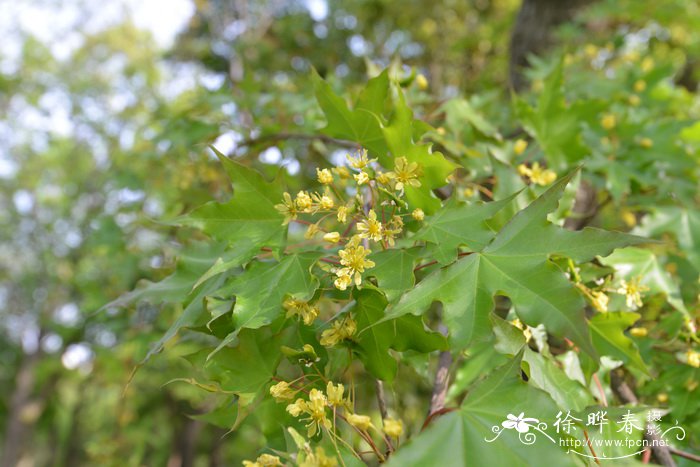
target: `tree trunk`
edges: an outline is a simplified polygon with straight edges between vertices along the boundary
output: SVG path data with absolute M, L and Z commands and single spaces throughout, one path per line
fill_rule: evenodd
M 510 51 L 509 74 L 510 84 L 514 90 L 519 91 L 527 84 L 522 72 L 528 64 L 528 56 L 532 54 L 536 55 L 541 53 L 552 45 L 553 33 L 557 26 L 570 20 L 578 8 L 591 2 L 594 0 L 524 0 L 516 19 L 511 36 Z
M 0 457 L 0 467 L 12 467 L 18 464 L 23 452 L 27 439 L 31 422 L 23 421 L 23 413 L 30 402 L 35 383 L 35 367 L 40 355 L 39 350 L 32 354 L 25 354 L 16 375 L 15 387 L 11 396 L 2 453 Z

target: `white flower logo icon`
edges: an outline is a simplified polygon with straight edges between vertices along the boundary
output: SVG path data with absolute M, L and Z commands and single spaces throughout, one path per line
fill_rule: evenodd
M 530 423 L 539 423 L 539 420 L 534 418 L 524 418 L 524 412 L 521 412 L 517 417 L 512 414 L 507 414 L 507 420 L 502 422 L 502 426 L 506 429 L 516 429 L 520 433 L 527 433 L 531 427 Z

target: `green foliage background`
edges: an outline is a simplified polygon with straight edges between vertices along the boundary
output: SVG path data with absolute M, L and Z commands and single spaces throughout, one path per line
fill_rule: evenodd
M 19 421 L 21 457 L 32 465 L 233 465 L 271 453 L 294 465 L 303 449 L 286 429 L 292 426 L 306 438 L 306 428 L 269 395 L 270 385 L 319 370 L 324 378 L 353 387 L 354 409 L 382 427 L 375 380 L 382 380 L 390 416 L 405 423 L 388 465 L 505 465 L 580 464 L 587 460 L 541 441 L 528 447 L 506 432 L 494 445 L 483 441 L 511 413 L 552 420 L 559 410 L 585 416 L 607 404 L 611 419 L 629 408 L 616 392 L 621 379 L 637 394 L 640 419 L 650 407 L 664 409 L 663 429 L 679 423 L 688 435 L 672 444 L 683 452 L 700 452 L 700 364 L 698 331 L 700 259 L 698 72 L 700 4 L 684 1 L 596 1 L 558 31 L 558 45 L 526 70 L 531 88 L 516 95 L 507 88 L 508 41 L 519 1 L 432 2 L 429 16 L 423 2 L 329 1 L 327 17 L 315 20 L 302 3 L 251 2 L 240 17 L 213 0 L 195 2 L 196 13 L 171 50 L 161 51 L 149 36 L 128 21 L 96 32 L 81 31 L 82 43 L 63 61 L 40 39 L 23 34 L 18 66 L 0 70 L 2 154 L 12 169 L 0 185 L 2 249 L 0 328 L 0 439 L 8 439 Z M 327 262 L 338 250 L 304 240 L 305 225 L 285 224 L 276 207 L 285 192 L 320 191 L 316 169 L 344 165 L 344 154 L 365 147 L 387 172 L 401 155 L 423 166 L 422 186 L 406 190 L 407 213 L 419 207 L 427 214 L 422 222 L 407 219 L 403 237 L 385 252 L 373 244 L 374 267 L 363 274 L 363 289 L 334 290 Z M 440 351 L 453 355 L 444 412 L 427 419 Z M 339 313 L 354 317 L 359 331 L 354 338 L 329 349 L 319 344 L 320 334 Z M 290 295 L 312 301 L 327 299 L 313 327 L 285 317 L 283 303 Z M 539 185 L 518 169 L 536 162 L 557 173 L 558 181 Z M 73 125 L 69 132 L 33 122 L 60 106 Z M 645 290 L 639 308 L 614 290 L 638 279 Z M 358 451 L 370 448 L 345 424 L 338 433 Z M 336 448 L 327 434 L 308 441 L 333 456 Z M 195 85 L 173 92 L 175 75 L 194 75 Z M 90 355 L 80 366 L 65 364 L 69 348 Z M 610 296 L 606 312 L 596 308 L 594 291 Z M 347 466 L 359 464 L 344 446 L 339 451 Z M 226 27 L 236 21 L 247 26 L 233 35 Z M 622 437 L 611 427 L 599 437 Z M 528 327 L 525 334 L 513 324 L 516 317 Z M 605 454 L 620 457 L 630 452 L 620 448 Z

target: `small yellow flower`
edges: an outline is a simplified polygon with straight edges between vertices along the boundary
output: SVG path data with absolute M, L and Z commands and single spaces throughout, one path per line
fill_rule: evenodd
M 442 127 L 438 127 L 436 130 L 439 135 L 444 136 L 446 134 L 446 130 Z
M 342 167 L 336 167 L 333 169 L 338 175 L 341 179 L 346 179 L 350 178 L 351 173 L 350 172 L 346 167 L 340 166 Z
M 363 171 L 359 173 L 354 175 L 354 177 L 358 185 L 362 185 L 368 183 L 369 181 L 369 177 L 367 173 Z
M 366 259 L 366 256 L 372 252 L 359 245 L 360 236 L 355 236 L 347 244 L 344 250 L 339 251 L 340 260 L 342 267 L 336 273 L 340 282 L 336 281 L 336 287 L 342 290 L 349 285 L 350 280 L 354 279 L 355 286 L 360 286 L 362 280 L 361 275 L 366 268 L 371 268 L 376 265 L 373 261 Z
M 398 215 L 394 215 L 387 225 L 386 224 L 383 230 L 383 236 L 384 240 L 388 243 L 388 245 L 393 247 L 395 244 L 395 237 L 401 233 L 404 225 L 402 218 Z
M 330 243 L 338 243 L 340 239 L 340 233 L 336 232 L 328 232 L 330 233 L 326 233 L 323 237 L 323 240 Z
M 263 454 L 257 458 L 255 462 L 244 460 L 242 465 L 245 467 L 279 467 L 283 466 L 279 457 L 273 455 L 267 454 Z
M 653 140 L 647 137 L 643 137 L 639 142 L 640 146 L 647 149 L 653 147 Z
M 689 365 L 695 368 L 700 368 L 700 353 L 692 350 L 688 350 L 686 353 L 687 361 L 688 365 Z
M 338 209 L 337 214 L 337 218 L 338 222 L 345 223 L 347 220 L 347 216 L 348 208 L 345 206 L 340 206 Z
M 634 327 L 629 330 L 630 335 L 634 336 L 635 337 L 644 337 L 648 335 L 648 329 L 643 327 Z
M 283 465 L 279 457 L 273 455 L 267 454 L 263 454 L 257 458 L 257 462 L 264 467 L 275 467 Z
M 293 298 L 289 298 L 283 303 L 283 307 L 287 310 L 287 317 L 298 315 L 302 317 L 304 324 L 311 325 L 318 316 L 319 310 L 317 306 L 311 305 L 307 302 Z
M 642 298 L 642 293 L 648 291 L 648 287 L 639 284 L 641 278 L 637 277 L 629 281 L 621 280 L 620 285 L 616 292 L 626 296 L 626 306 L 632 309 L 637 309 L 643 305 Z
M 291 387 L 288 382 L 282 381 L 270 387 L 269 392 L 277 402 L 280 402 L 293 399 L 296 392 Z
M 316 203 L 317 209 L 315 210 L 329 210 L 333 209 L 335 205 L 332 197 L 327 194 L 321 195 L 317 193 L 313 195 L 313 199 Z
M 592 44 L 589 44 L 584 47 L 584 54 L 585 54 L 587 58 L 592 59 L 596 57 L 598 53 L 598 47 Z
M 606 114 L 601 118 L 600 122 L 602 127 L 607 130 L 611 130 L 616 127 L 617 121 L 617 120 L 614 114 Z
M 327 399 L 323 393 L 317 389 L 313 388 L 309 394 L 309 402 L 306 404 L 305 411 L 309 416 L 306 420 L 310 422 L 306 425 L 309 438 L 320 432 L 322 428 L 331 428 L 331 423 L 326 415 Z
M 304 235 L 305 239 L 310 239 L 314 237 L 320 230 L 317 224 L 312 224 L 308 226 L 307 230 Z
M 381 172 L 377 172 L 375 176 L 376 181 L 379 183 L 383 185 L 387 185 L 391 182 L 391 178 L 386 174 L 388 173 Z
M 526 165 L 522 164 L 517 167 L 518 173 L 522 176 L 528 177 L 532 183 L 543 186 L 550 184 L 556 180 L 557 174 L 553 171 L 540 166 L 539 162 L 534 162 L 531 167 L 527 167 Z
M 367 238 L 377 242 L 381 241 L 382 237 L 382 224 L 377 219 L 376 214 L 374 210 L 369 210 L 368 216 L 366 220 L 357 224 L 357 228 L 360 233 L 359 236 L 361 238 Z
M 328 381 L 326 392 L 328 397 L 328 402 L 333 406 L 338 406 L 343 405 L 344 401 L 343 399 L 344 387 L 341 383 L 334 386 L 332 382 Z
M 403 433 L 403 421 L 389 418 L 383 419 L 383 431 L 389 436 L 395 438 L 399 438 Z
M 608 310 L 609 297 L 605 293 L 601 291 L 591 291 L 590 294 L 592 304 L 595 309 L 601 312 L 607 312 Z
M 425 216 L 423 209 L 417 208 L 411 214 L 414 220 L 415 219 L 417 221 L 423 221 Z
M 637 219 L 634 213 L 631 211 L 627 209 L 623 209 L 620 215 L 623 222 L 629 227 L 634 227 L 637 223 Z
M 341 291 L 345 291 L 352 283 L 352 278 L 345 269 L 341 269 L 336 273 L 337 277 L 334 282 L 334 286 Z
M 636 107 L 637 106 L 641 103 L 641 101 L 640 97 L 634 94 L 633 94 L 629 96 L 628 100 L 629 104 Z
M 324 331 L 321 336 L 320 343 L 325 347 L 331 347 L 355 334 L 357 326 L 355 321 L 350 317 L 348 316 L 344 318 L 333 322 L 330 328 Z
M 471 198 L 474 194 L 474 189 L 473 189 L 469 187 L 463 189 L 463 196 L 467 198 Z
M 667 393 L 658 393 L 656 397 L 658 402 L 663 403 L 669 402 L 668 401 L 669 398 Z
M 275 205 L 275 209 L 282 213 L 285 217 L 283 225 L 287 225 L 291 220 L 296 220 L 297 218 L 298 211 L 296 203 L 292 199 L 289 193 L 285 192 L 283 195 L 283 203 Z
M 316 446 L 314 454 L 309 449 L 305 456 L 301 452 L 298 460 L 299 464 L 299 467 L 337 467 L 338 463 L 336 459 L 328 457 L 322 447 Z
M 304 212 L 309 212 L 313 205 L 313 201 L 307 192 L 303 191 L 299 191 L 296 196 L 295 202 L 298 209 Z
M 422 167 L 416 162 L 411 162 L 409 163 L 406 157 L 400 157 L 396 159 L 395 164 L 394 171 L 387 174 L 387 175 L 396 180 L 395 190 L 402 191 L 407 186 L 420 187 L 422 182 L 418 179 L 422 174 Z
M 299 417 L 306 409 L 306 401 L 300 398 L 298 398 L 294 403 L 287 405 L 286 410 L 289 413 L 294 417 Z
M 641 66 L 642 71 L 646 73 L 650 71 L 654 68 L 655 64 L 653 59 L 651 57 L 647 57 L 642 61 Z
M 643 92 L 646 88 L 647 84 L 644 80 L 637 80 L 634 84 L 633 88 L 635 92 L 639 93 Z
M 368 430 L 372 425 L 370 417 L 365 415 L 350 414 L 346 417 L 349 424 L 363 431 Z
M 376 160 L 377 159 L 368 159 L 368 151 L 365 149 L 357 152 L 355 156 L 351 156 L 350 154 L 347 154 L 346 157 L 351 167 L 358 169 L 363 169 Z
M 514 147 L 514 151 L 516 155 L 520 155 L 524 153 L 527 148 L 528 144 L 529 143 L 525 140 L 523 139 L 519 139 L 515 142 Z
M 318 182 L 324 185 L 329 185 L 333 183 L 333 176 L 330 170 L 328 169 L 322 169 L 316 168 Z
M 419 89 L 424 91 L 428 89 L 429 84 L 427 78 L 422 74 L 418 74 L 416 77 L 416 84 L 418 85 Z

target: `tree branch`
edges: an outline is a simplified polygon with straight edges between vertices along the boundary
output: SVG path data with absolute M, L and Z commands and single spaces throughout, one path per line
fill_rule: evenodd
M 661 465 L 669 467 L 675 467 L 676 464 L 672 457 L 670 448 L 661 444 L 659 436 L 646 430 L 644 436 L 651 447 L 653 455 Z M 613 391 L 622 402 L 638 405 L 638 400 L 634 392 L 625 381 L 622 375 L 618 372 L 613 370 L 610 374 L 611 383 L 611 387 Z
M 443 409 L 449 385 L 449 370 L 452 363 L 452 355 L 450 351 L 441 351 L 439 355 L 432 395 L 428 415 L 429 418 L 435 413 Z M 439 330 L 442 335 L 447 335 L 447 329 L 444 325 L 440 325 Z
M 384 423 L 383 421 L 388 418 L 388 414 L 385 395 L 383 384 L 381 380 L 375 378 L 375 384 L 377 400 L 379 409 L 382 419 L 382 423 Z M 390 437 L 384 433 L 384 440 L 390 453 L 394 451 L 394 447 Z
M 268 134 L 259 136 L 259 137 L 246 139 L 237 143 L 237 148 L 254 146 L 267 144 L 267 146 L 280 141 L 293 140 L 305 140 L 309 141 L 316 140 L 335 145 L 348 148 L 358 148 L 359 144 L 350 141 L 334 138 L 324 135 L 313 134 L 295 133 L 281 132 L 283 133 Z

